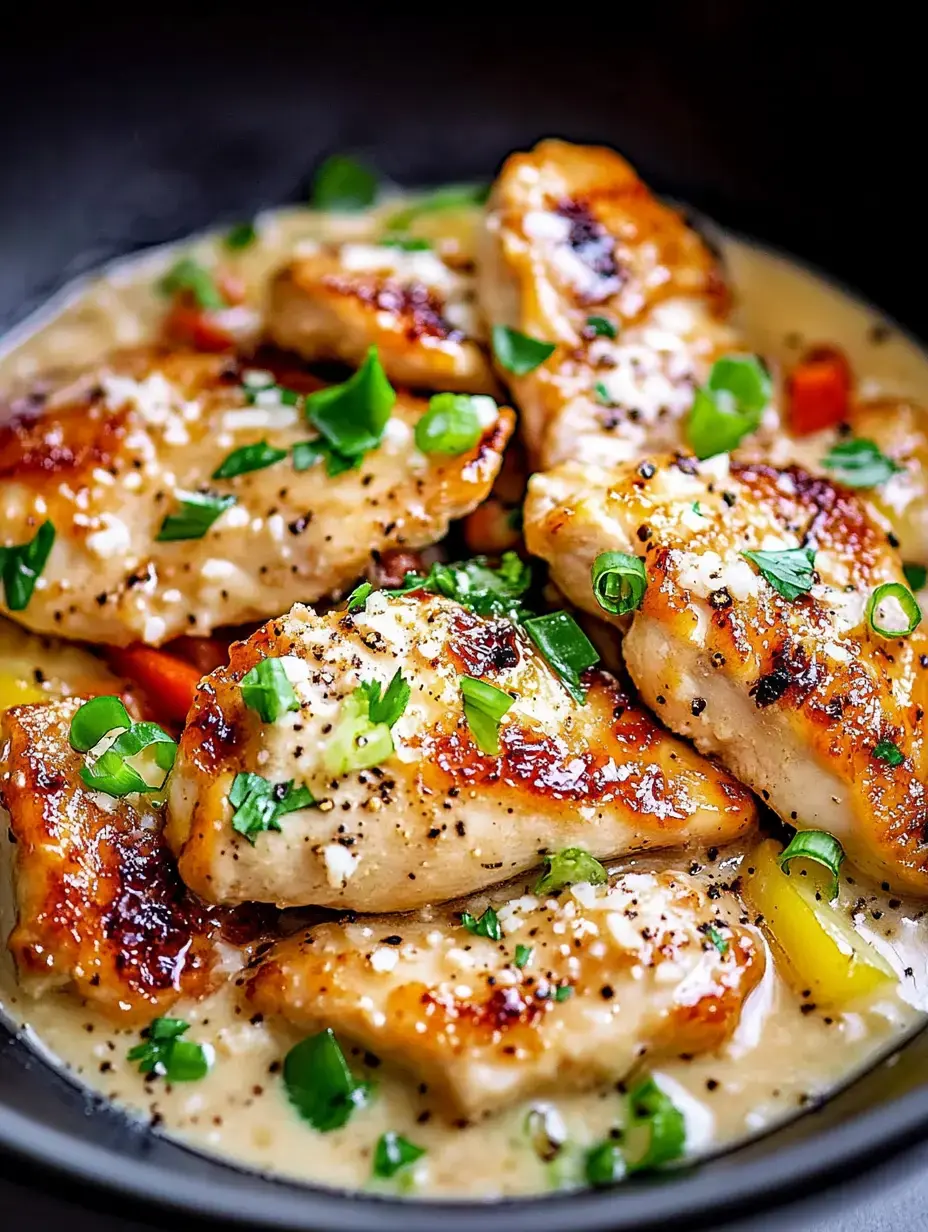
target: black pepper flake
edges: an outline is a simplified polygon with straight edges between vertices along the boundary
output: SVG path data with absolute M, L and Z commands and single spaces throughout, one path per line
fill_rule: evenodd
M 691 714 L 695 717 L 697 717 L 705 711 L 707 704 L 706 699 L 699 697 L 692 698 L 691 707 Z
M 640 541 L 644 542 L 651 538 L 651 529 L 647 524 L 643 524 L 638 527 L 636 534 Z
M 722 587 L 708 594 L 708 601 L 711 607 L 716 610 L 724 610 L 733 606 L 733 599 L 726 587 Z
M 643 461 L 638 468 L 638 474 L 645 479 L 650 479 L 656 472 L 656 468 L 654 464 L 649 461 Z

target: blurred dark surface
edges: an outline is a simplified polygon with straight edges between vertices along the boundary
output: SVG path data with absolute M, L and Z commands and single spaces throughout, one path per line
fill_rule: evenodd
M 182 235 L 216 219 L 236 220 L 265 205 L 301 198 L 319 156 L 336 149 L 364 153 L 388 175 L 407 183 L 488 176 L 508 150 L 550 133 L 617 145 L 658 189 L 691 202 L 724 223 L 793 250 L 859 289 L 923 337 L 928 337 L 928 302 L 921 289 L 928 261 L 920 235 L 919 168 L 925 112 L 919 42 L 903 5 L 849 12 L 821 4 L 667 3 L 631 11 L 512 9 L 472 7 L 440 19 L 387 9 L 274 5 L 87 9 L 8 8 L 0 31 L 0 328 L 22 316 L 60 283 L 112 255 Z M 816 1232 L 906 1232 L 927 1227 L 928 1184 L 916 1185 L 925 1157 L 864 1200 L 859 1185 L 773 1223 L 765 1216 L 750 1226 L 807 1228 Z M 63 1205 L 38 1174 L 16 1174 L 28 1190 L 0 1181 L 0 1228 L 125 1232 L 137 1227 Z M 0 1098 L 14 1073 L 0 1041 Z

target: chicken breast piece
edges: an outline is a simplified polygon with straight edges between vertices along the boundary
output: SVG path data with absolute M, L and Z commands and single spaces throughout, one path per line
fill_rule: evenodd
M 589 1087 L 622 1079 L 646 1051 L 650 1060 L 668 1051 L 693 1054 L 718 1048 L 736 1027 L 745 1000 L 764 971 L 764 950 L 753 931 L 737 922 L 744 911 L 727 891 L 712 901 L 685 873 L 618 874 L 602 885 L 580 884 L 549 897 L 533 895 L 531 881 L 515 898 L 511 887 L 492 896 L 503 934 L 500 941 L 473 935 L 460 922 L 461 907 L 480 917 L 487 900 L 400 917 L 392 916 L 318 925 L 283 942 L 263 960 L 246 987 L 250 1003 L 263 1014 L 280 1014 L 306 1032 L 332 1027 L 337 1034 L 401 1068 L 429 1087 L 445 1115 L 474 1118 L 535 1094 Z
M 404 910 L 470 893 L 532 868 L 544 852 L 578 844 L 599 858 L 633 850 L 726 842 L 755 822 L 751 798 L 733 780 L 666 733 L 606 673 L 590 671 L 586 705 L 575 702 L 525 635 L 507 619 L 481 619 L 451 600 L 418 592 L 390 598 L 378 591 L 361 610 L 318 616 L 301 605 L 232 648 L 230 664 L 203 680 L 183 733 L 171 785 L 167 833 L 186 883 L 210 901 L 233 903 L 246 900 L 371 911 Z M 392 730 L 392 745 L 371 769 L 346 770 L 347 754 L 359 761 L 351 733 L 358 730 L 355 689 L 373 680 L 385 690 L 398 670 L 410 686 L 409 701 Z M 286 783 L 308 788 L 318 804 L 279 817 L 278 828 L 244 837 L 232 825 L 235 777 L 258 773 L 282 795 Z M 474 677 L 508 693 L 513 701 L 499 728 L 500 755 L 482 753 L 464 716 L 460 677 Z M 244 704 L 240 680 L 265 658 L 280 658 L 299 705 L 268 724 Z
M 689 458 L 656 457 L 643 465 L 584 475 L 582 467 L 567 467 L 533 480 L 526 509 L 526 532 L 529 548 L 549 561 L 556 584 L 573 602 L 594 610 L 589 570 L 599 551 L 616 550 L 644 557 L 648 586 L 622 645 L 625 662 L 642 695 L 672 729 L 693 739 L 700 750 L 718 755 L 740 781 L 752 787 L 789 823 L 834 833 L 855 863 L 904 892 L 928 896 L 928 770 L 923 719 L 928 703 L 928 638 L 924 624 L 909 636 L 881 637 L 869 627 L 866 609 L 878 585 L 904 582 L 900 561 L 876 512 L 852 492 L 796 467 L 777 469 L 761 465 L 729 465 L 724 457 L 700 464 Z M 789 601 L 742 555 L 746 550 L 778 553 L 799 548 L 815 552 L 811 589 Z M 903 627 L 902 612 L 892 599 L 876 608 L 876 623 L 889 630 Z
M 611 150 L 546 139 L 528 153 L 514 154 L 506 160 L 490 198 L 478 277 L 479 301 L 488 321 L 558 345 L 553 356 L 526 376 L 504 373 L 522 413 L 522 429 L 535 466 L 542 470 L 569 459 L 606 465 L 638 457 L 650 450 L 675 448 L 681 441 L 681 421 L 692 405 L 694 388 L 705 380 L 716 357 L 739 349 L 740 338 L 728 323 L 728 296 L 713 254 L 677 213 L 657 201 L 625 160 Z
M 71 719 L 82 703 L 79 698 L 13 708 L 0 715 L 0 802 L 8 811 L 17 921 L 8 941 L 23 988 L 37 996 L 54 989 L 69 989 L 121 1023 L 144 1021 L 164 1012 L 181 996 L 199 996 L 214 983 L 221 915 L 199 902 L 183 885 L 161 834 L 161 821 L 140 796 L 116 799 L 86 788 L 79 777 L 83 756 L 71 749 L 68 738 Z
M 462 260 L 444 259 L 433 249 L 408 251 L 384 243 L 305 244 L 299 255 L 272 278 L 266 322 L 269 336 L 276 344 L 312 360 L 339 360 L 357 366 L 374 344 L 390 379 L 405 385 L 445 391 L 494 394 L 499 391 L 485 347 L 486 335 L 476 306 L 473 266 Z
M 28 544 L 47 520 L 55 527 L 54 545 L 26 607 L 10 614 L 34 630 L 105 644 L 162 643 L 182 633 L 204 635 L 216 626 L 264 619 L 289 607 L 297 599 L 310 601 L 342 591 L 383 551 L 429 545 L 446 534 L 450 520 L 468 514 L 489 492 L 513 423 L 511 411 L 498 410 L 471 451 L 455 457 L 422 454 L 415 448 L 412 429 L 428 404 L 400 393 L 380 446 L 365 455 L 361 467 L 330 477 L 322 460 L 298 473 L 290 449 L 315 435 L 298 410 L 271 392 L 250 392 L 244 382 L 277 378 L 286 388 L 309 391 L 320 383 L 296 372 L 258 373 L 227 356 L 147 350 L 119 355 L 0 426 L 0 546 Z M 196 539 L 158 540 L 166 518 L 184 512 L 184 498 L 204 492 L 233 502 L 206 528 L 194 517 Z M 287 453 L 274 463 L 225 480 L 211 477 L 233 451 L 263 442 Z

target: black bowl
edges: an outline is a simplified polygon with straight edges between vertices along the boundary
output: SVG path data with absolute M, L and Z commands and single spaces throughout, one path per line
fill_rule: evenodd
M 922 337 L 928 335 L 928 311 L 921 284 L 927 258 L 916 243 L 917 207 L 898 186 L 909 167 L 911 122 L 923 113 L 919 73 L 907 73 L 905 41 L 867 16 L 867 29 L 815 30 L 815 4 L 796 14 L 758 4 L 665 5 L 609 20 L 590 9 L 549 19 L 543 11 L 449 13 L 445 22 L 352 9 L 345 17 L 269 5 L 260 14 L 159 9 L 157 17 L 61 15 L 7 15 L 0 50 L 0 327 L 13 323 L 67 279 L 107 258 L 299 196 L 321 154 L 346 149 L 366 154 L 395 180 L 411 184 L 488 176 L 506 152 L 550 134 L 614 144 L 660 189 L 727 224 L 805 257 L 866 294 Z M 928 1135 L 928 1037 L 922 1035 L 821 1108 L 807 1107 L 778 1131 L 698 1166 L 603 1192 L 504 1203 L 479 1210 L 449 1203 L 410 1205 L 283 1184 L 229 1168 L 158 1138 L 79 1092 L 0 1028 L 0 1168 L 39 1184 L 47 1174 L 139 1211 L 163 1207 L 256 1227 L 402 1230 L 507 1229 L 692 1228 L 775 1205 L 854 1175 Z

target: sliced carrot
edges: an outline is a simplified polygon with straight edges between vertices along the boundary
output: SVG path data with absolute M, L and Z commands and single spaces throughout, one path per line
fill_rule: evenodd
M 850 366 L 845 356 L 837 349 L 822 347 L 810 351 L 791 372 L 787 384 L 790 429 L 795 435 L 803 436 L 835 426 L 847 418 L 853 382 Z
M 126 648 L 107 648 L 107 658 L 114 670 L 140 686 L 154 711 L 165 721 L 183 723 L 190 708 L 201 674 L 197 668 L 181 659 L 162 650 L 140 645 Z
M 207 674 L 215 669 L 228 663 L 229 657 L 229 648 L 234 638 L 182 636 L 170 643 L 168 653 L 175 655 L 192 665 L 203 674 Z

